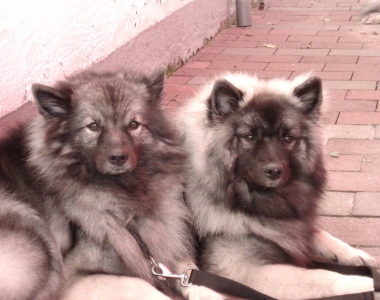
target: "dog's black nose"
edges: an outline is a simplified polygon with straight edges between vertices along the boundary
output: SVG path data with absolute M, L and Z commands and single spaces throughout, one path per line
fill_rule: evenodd
M 126 154 L 111 154 L 108 158 L 109 162 L 114 165 L 119 166 L 121 166 L 127 161 L 128 157 Z
M 282 166 L 283 165 L 271 163 L 273 164 L 268 164 L 265 166 L 264 167 L 264 172 L 267 178 L 271 179 L 272 180 L 276 180 L 280 178 L 281 178 L 284 173 L 284 167 Z

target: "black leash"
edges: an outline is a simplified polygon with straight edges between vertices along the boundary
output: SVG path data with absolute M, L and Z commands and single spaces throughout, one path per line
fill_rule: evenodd
M 168 278 L 180 280 L 182 286 L 198 285 L 207 287 L 217 292 L 245 299 L 258 300 L 276 300 L 276 299 L 261 293 L 247 286 L 233 280 L 229 279 L 213 274 L 198 270 L 193 266 L 187 266 L 181 274 L 173 273 L 164 265 L 155 261 L 152 254 L 133 225 L 127 222 L 126 227 L 138 244 L 146 259 L 149 260 L 152 266 L 151 270 L 153 275 L 157 276 L 161 280 L 165 280 Z M 374 281 L 374 291 L 370 291 L 361 293 L 319 298 L 310 300 L 374 300 L 374 292 L 380 292 L 380 275 L 375 268 L 364 266 L 349 266 L 319 262 L 314 262 L 313 269 L 323 269 L 347 275 L 355 275 L 372 277 Z
M 189 283 L 205 286 L 214 290 L 215 291 L 237 297 L 246 299 L 259 300 L 276 300 L 276 299 L 261 293 L 251 288 L 240 283 L 220 276 L 197 270 L 193 270 L 191 273 Z M 313 268 L 323 269 L 340 273 L 346 275 L 355 275 L 371 277 L 374 279 L 374 291 L 371 291 L 360 293 L 318 298 L 320 300 L 374 300 L 374 292 L 380 292 L 380 275 L 375 268 L 362 266 L 354 267 L 356 266 L 346 266 L 326 263 L 316 262 Z M 311 300 L 316 300 L 318 299 L 308 299 Z

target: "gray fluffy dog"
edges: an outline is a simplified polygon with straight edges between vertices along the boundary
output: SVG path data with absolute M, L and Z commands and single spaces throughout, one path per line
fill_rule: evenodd
M 149 249 L 157 263 L 162 263 L 175 273 L 181 272 L 187 264 L 193 264 L 194 251 L 192 233 L 190 228 L 191 216 L 183 201 L 183 191 L 182 166 L 184 155 L 176 133 L 160 108 L 165 74 L 162 70 L 149 77 L 128 72 L 98 74 L 85 72 L 58 83 L 52 87 L 36 84 L 32 88 L 40 114 L 29 124 L 23 124 L 11 130 L 0 144 L 0 298 L 9 300 L 96 299 L 166 299 L 183 296 L 189 299 L 222 299 L 220 295 L 200 286 L 180 287 L 177 282 L 158 280 L 151 272 L 151 265 L 126 225 L 132 226 Z
M 189 154 L 186 177 L 188 205 L 193 213 L 202 246 L 200 250 L 200 266 L 205 270 L 243 283 L 263 293 L 278 299 L 306 299 L 368 291 L 373 288 L 373 279 L 359 276 L 346 276 L 324 270 L 307 268 L 315 258 L 322 258 L 327 261 L 350 265 L 376 265 L 375 260 L 367 254 L 344 243 L 316 226 L 317 207 L 323 195 L 326 181 L 326 172 L 324 166 L 321 120 L 323 99 L 321 78 L 307 74 L 291 80 L 274 79 L 266 81 L 250 75 L 233 73 L 214 79 L 192 98 L 179 115 L 179 123 L 185 138 L 185 147 Z

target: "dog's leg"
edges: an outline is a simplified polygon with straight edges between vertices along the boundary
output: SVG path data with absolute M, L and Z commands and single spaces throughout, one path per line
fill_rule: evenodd
M 271 265 L 257 266 L 253 265 L 249 268 L 246 262 L 244 267 L 236 269 L 238 267 L 234 265 L 235 278 L 231 278 L 249 286 L 261 292 L 277 299 L 305 299 L 316 298 L 364 292 L 373 290 L 373 281 L 371 278 L 358 276 L 347 276 L 325 270 L 317 269 L 306 269 L 288 265 Z
M 376 261 L 374 258 L 363 251 L 350 246 L 344 242 L 318 227 L 316 227 L 314 236 L 313 241 L 313 250 L 315 254 L 321 256 L 331 262 L 335 262 L 340 264 L 358 266 L 362 265 L 371 266 L 376 266 Z
M 78 278 L 65 288 L 59 300 L 137 300 L 141 299 L 152 300 L 169 300 L 171 299 L 160 292 L 147 282 L 139 278 L 108 275 L 92 275 Z
M 261 292 L 277 299 L 309 299 L 369 291 L 373 289 L 373 279 L 368 277 L 342 275 L 338 273 L 320 269 L 308 269 L 286 264 L 273 263 L 271 264 L 267 261 L 272 257 L 272 262 L 276 259 L 280 259 L 280 251 L 277 255 L 266 243 L 260 244 L 259 240 L 254 240 L 247 243 L 247 239 L 235 240 L 215 239 L 206 245 L 202 260 L 204 264 L 204 269 L 217 275 L 226 277 L 242 283 Z M 264 255 L 263 251 L 267 251 L 266 256 Z
M 180 289 L 182 294 L 186 299 L 191 300 L 221 300 L 225 299 L 222 295 L 204 286 L 193 285 L 188 287 L 184 287 L 180 286 Z M 195 264 L 191 262 L 187 263 L 181 263 L 178 269 L 178 272 L 182 272 L 187 265 L 191 265 L 195 266 Z

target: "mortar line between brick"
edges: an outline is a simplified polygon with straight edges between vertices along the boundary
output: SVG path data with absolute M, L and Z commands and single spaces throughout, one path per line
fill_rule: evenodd
M 356 201 L 357 192 L 354 193 L 353 201 L 350 213 L 350 216 L 354 216 L 354 208 Z M 363 163 L 363 157 L 362 159 L 362 165 Z
M 376 129 L 376 125 L 372 124 L 371 123 L 372 130 L 373 128 L 372 133 L 371 140 L 374 140 L 375 138 Z

